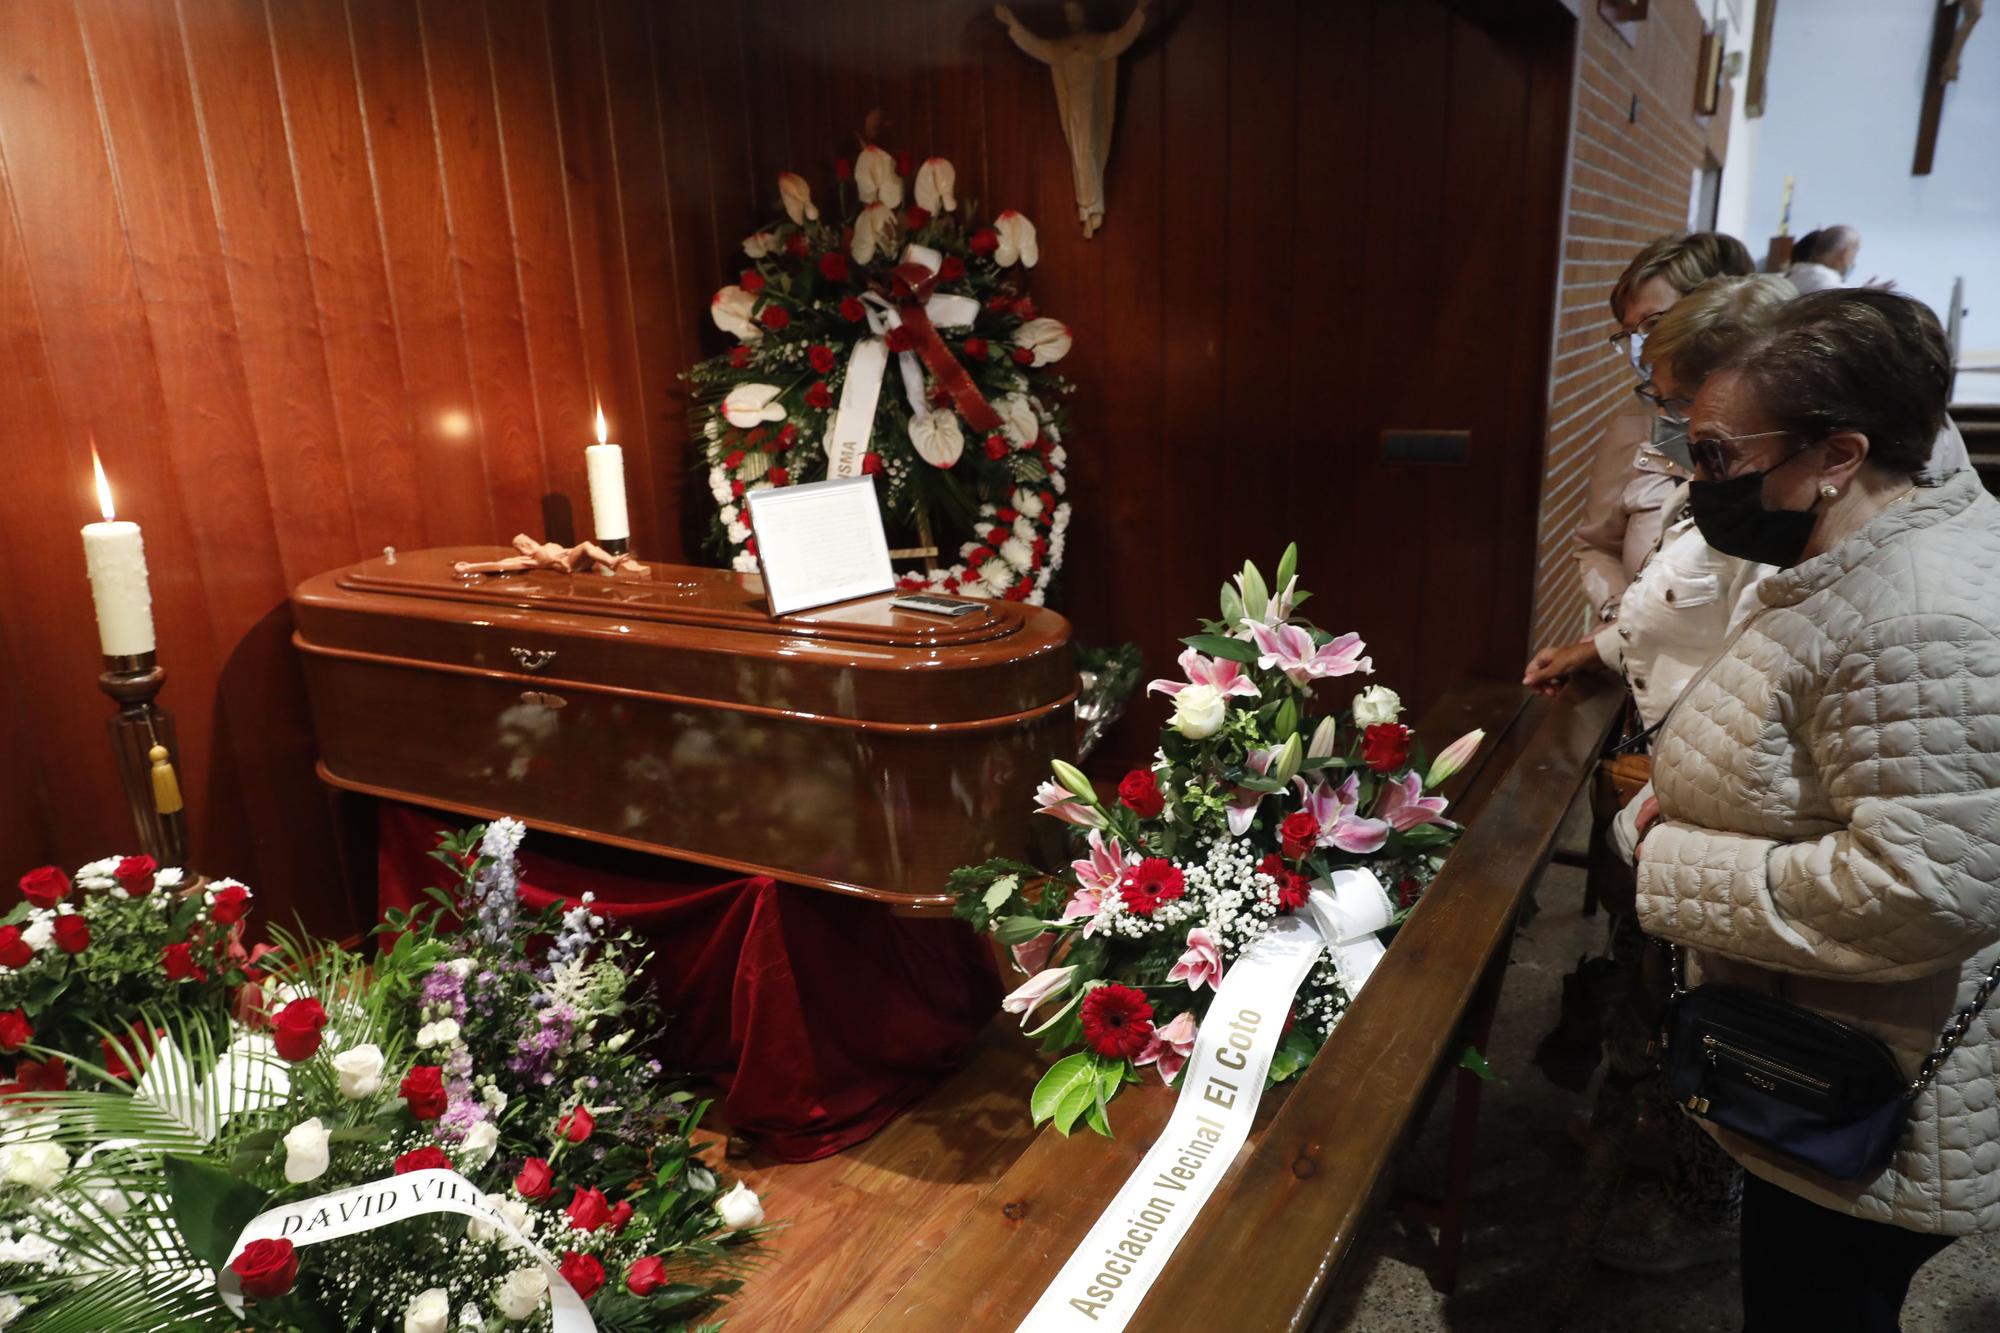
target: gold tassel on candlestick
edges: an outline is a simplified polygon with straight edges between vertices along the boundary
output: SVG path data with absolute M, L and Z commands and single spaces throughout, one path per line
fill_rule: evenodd
M 177 776 L 169 758 L 169 753 L 166 746 L 155 744 L 147 754 L 151 764 L 151 776 L 156 812 L 162 815 L 169 815 L 181 811 L 183 807 Z
M 153 653 L 104 658 L 105 671 L 99 678 L 100 686 L 119 706 L 108 727 L 119 772 L 142 851 L 154 857 L 161 866 L 186 867 L 187 819 L 178 776 L 170 761 L 177 742 L 172 717 L 153 702 L 167 675 Z

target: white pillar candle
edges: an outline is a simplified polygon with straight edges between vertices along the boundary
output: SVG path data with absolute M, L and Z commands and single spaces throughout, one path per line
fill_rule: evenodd
M 594 535 L 600 541 L 628 540 L 630 532 L 627 510 L 622 449 L 616 444 L 607 443 L 608 427 L 600 407 L 597 412 L 595 426 L 598 443 L 586 448 L 587 474 L 593 515 Z
M 147 568 L 144 557 L 141 528 L 134 522 L 114 520 L 110 487 L 94 454 L 93 459 L 103 521 L 85 525 L 82 530 L 88 576 L 91 583 L 102 650 L 105 656 L 131 656 L 153 652 L 155 643 Z

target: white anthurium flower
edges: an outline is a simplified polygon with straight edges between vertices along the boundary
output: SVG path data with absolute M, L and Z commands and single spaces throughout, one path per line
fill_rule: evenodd
M 860 199 L 865 204 L 881 204 L 892 210 L 902 205 L 904 194 L 903 185 L 892 156 L 878 146 L 870 145 L 862 150 L 855 160 L 853 175 Z
M 992 405 L 1001 418 L 1003 431 L 1016 446 L 1024 446 L 1038 439 L 1040 428 L 1033 406 L 1026 395 L 1017 392 L 1004 395 L 993 401 Z
M 371 1043 L 350 1048 L 333 1057 L 331 1062 L 336 1072 L 341 1096 L 349 1100 L 363 1100 L 373 1095 L 381 1089 L 384 1064 L 384 1056 L 379 1047 Z
M 539 1266 L 518 1269 L 506 1276 L 495 1288 L 495 1302 L 503 1317 L 510 1322 L 524 1321 L 534 1316 L 541 1308 L 548 1294 L 548 1276 Z
M 994 219 L 993 227 L 1000 240 L 992 258 L 996 264 L 1005 267 L 1018 263 L 1029 268 L 1034 268 L 1040 259 L 1035 226 L 1027 217 L 1015 210 L 1005 210 Z
M 956 413 L 948 410 L 922 412 L 911 419 L 908 429 L 912 444 L 919 456 L 936 468 L 950 468 L 958 462 L 963 452 L 964 438 Z
M 760 259 L 779 252 L 783 249 L 783 242 L 769 231 L 759 231 L 746 238 L 742 244 L 743 252 L 751 259 Z
M 818 220 L 820 213 L 812 200 L 809 186 L 803 178 L 793 172 L 784 172 L 778 176 L 778 186 L 783 207 L 793 224 L 800 225 L 809 220 Z
M 1066 356 L 1072 345 L 1071 332 L 1059 321 L 1045 316 L 1024 322 L 1016 332 L 1014 340 L 1017 346 L 1030 350 L 1033 355 L 1032 365 L 1038 367 L 1054 363 Z
M 878 202 L 869 204 L 856 218 L 850 248 L 851 256 L 857 264 L 868 264 L 880 253 L 886 254 L 893 250 L 893 233 L 895 225 L 895 215 L 891 206 Z
M 782 405 L 775 401 L 782 392 L 781 386 L 754 383 L 738 385 L 727 394 L 721 406 L 721 413 L 730 424 L 740 429 L 750 429 L 764 422 L 784 421 L 786 413 Z
M 446 1333 L 451 1314 L 449 1293 L 443 1288 L 430 1288 L 413 1297 L 405 1307 L 403 1326 L 404 1333 Z
M 465 1135 L 460 1144 L 460 1152 L 465 1155 L 467 1166 L 482 1166 L 492 1159 L 497 1148 L 498 1130 L 492 1121 L 482 1120 L 471 1128 Z
M 1395 722 L 1402 710 L 1402 702 L 1396 692 L 1384 686 L 1376 685 L 1365 689 L 1356 696 L 1352 706 L 1355 725 L 1361 728 Z
M 955 168 L 946 158 L 933 157 L 926 160 L 917 170 L 914 183 L 915 200 L 918 206 L 935 215 L 955 211 Z
M 715 1206 L 725 1228 L 732 1230 L 740 1230 L 762 1224 L 765 1216 L 759 1196 L 745 1184 L 738 1182 L 732 1190 L 718 1198 Z
M 739 285 L 731 284 L 717 290 L 711 302 L 711 317 L 720 329 L 746 343 L 754 343 L 762 337 L 762 329 L 754 320 L 755 297 Z
M 285 1158 L 284 1173 L 288 1182 L 295 1184 L 308 1183 L 328 1171 L 330 1135 L 319 1118 L 314 1117 L 298 1123 L 284 1136 Z

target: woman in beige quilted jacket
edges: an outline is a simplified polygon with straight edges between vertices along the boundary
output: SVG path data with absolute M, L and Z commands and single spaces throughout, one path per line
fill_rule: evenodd
M 1689 946 L 1695 975 L 1766 991 L 1880 1037 L 1912 1078 L 2000 956 L 2000 508 L 1969 469 L 1918 484 L 1944 416 L 1949 354 L 1935 316 L 1915 300 L 1876 290 L 1837 290 L 1799 298 L 1702 388 L 1689 417 L 1697 474 L 1690 501 L 1710 546 L 1780 570 L 1760 586 L 1761 607 L 1673 710 L 1656 745 L 1656 800 L 1640 811 L 1638 912 L 1647 932 Z M 2000 1229 L 2000 1095 L 1996 1095 L 1996 1019 L 1984 1010 L 1915 1101 L 1893 1158 L 1876 1174 L 1837 1182 L 1721 1129 L 1716 1137 L 1749 1171 L 1742 1226 L 1745 1330 L 1892 1330 L 1914 1271 L 1958 1235 Z

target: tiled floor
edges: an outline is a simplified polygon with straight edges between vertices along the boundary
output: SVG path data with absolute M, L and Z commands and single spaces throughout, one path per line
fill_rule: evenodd
M 1531 1062 L 1534 1047 L 1554 1021 L 1561 978 L 1583 952 L 1601 949 L 1602 920 L 1580 917 L 1582 872 L 1555 866 L 1545 875 L 1538 894 L 1542 910 L 1517 942 L 1489 1058 L 1502 1080 L 1486 1090 L 1480 1134 L 1480 1161 L 1463 1273 L 1457 1294 L 1447 1301 L 1433 1290 L 1425 1274 L 1429 1237 L 1390 1220 L 1379 1225 L 1371 1248 L 1350 1270 L 1337 1300 L 1351 1333 L 1528 1333 L 1550 1327 L 1543 1312 L 1571 1201 L 1579 1183 L 1580 1153 L 1564 1126 L 1585 1099 L 1554 1087 Z M 1664 1279 L 1628 1277 L 1595 1267 L 1585 1274 L 1566 1329 L 1623 1333 L 1732 1333 L 1741 1325 L 1734 1265 L 1723 1262 Z M 1921 1270 L 1904 1312 L 1904 1333 L 1989 1333 L 2000 1328 L 2000 1235 L 1961 1240 Z M 1440 1106 L 1407 1174 L 1418 1183 L 1440 1177 L 1447 1104 Z

